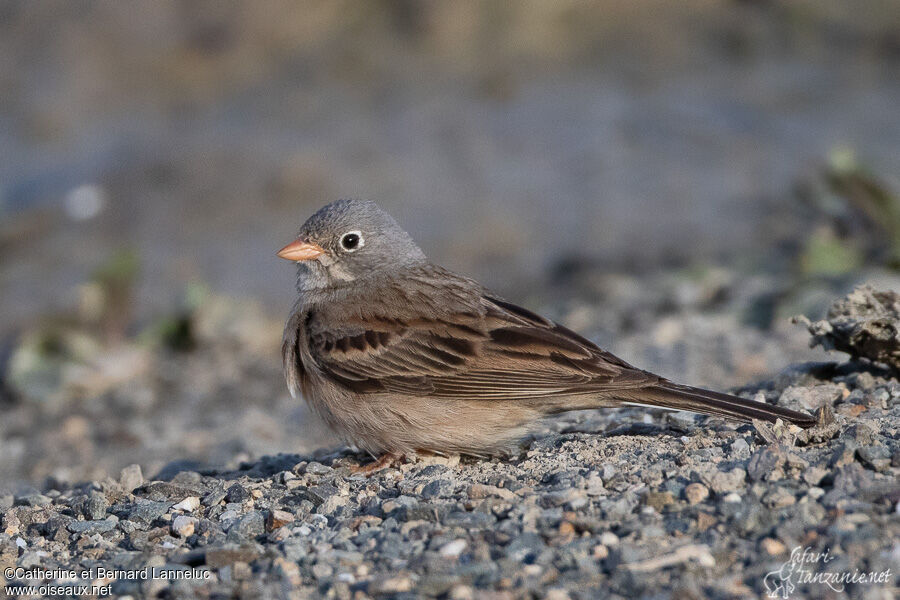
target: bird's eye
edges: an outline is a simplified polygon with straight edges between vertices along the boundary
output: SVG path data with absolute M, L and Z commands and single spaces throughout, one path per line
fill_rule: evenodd
M 357 250 L 363 244 L 363 240 L 360 232 L 356 231 L 346 233 L 342 236 L 340 242 L 343 249 L 349 252 Z

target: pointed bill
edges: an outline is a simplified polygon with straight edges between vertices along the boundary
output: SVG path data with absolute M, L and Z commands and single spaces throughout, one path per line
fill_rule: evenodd
M 297 262 L 301 261 L 312 260 L 325 253 L 325 250 L 317 244 L 299 238 L 288 244 L 278 251 L 277 256 L 283 259 Z

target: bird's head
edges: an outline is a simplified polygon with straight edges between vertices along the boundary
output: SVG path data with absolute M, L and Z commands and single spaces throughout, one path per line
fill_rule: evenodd
M 280 250 L 277 256 L 298 263 L 298 289 L 303 293 L 340 287 L 363 278 L 413 266 L 427 261 L 425 255 L 396 221 L 373 202 L 360 200 L 338 200 L 321 208 L 302 225 L 296 239 Z

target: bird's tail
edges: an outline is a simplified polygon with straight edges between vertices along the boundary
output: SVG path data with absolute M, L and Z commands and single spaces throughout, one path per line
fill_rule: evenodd
M 655 385 L 617 393 L 617 397 L 622 403 L 665 408 L 718 416 L 748 422 L 758 419 L 763 421 L 774 422 L 778 419 L 792 423 L 803 428 L 809 428 L 817 423 L 816 418 L 806 414 L 776 406 L 714 391 L 682 385 L 664 380 Z

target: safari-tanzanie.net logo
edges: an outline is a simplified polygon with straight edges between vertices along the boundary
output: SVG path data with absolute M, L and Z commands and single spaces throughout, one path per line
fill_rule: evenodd
M 890 580 L 892 570 L 866 572 L 855 569 L 851 571 L 833 571 L 828 568 L 828 564 L 836 559 L 827 548 L 823 551 L 816 551 L 809 547 L 798 546 L 792 550 L 789 560 L 785 561 L 780 568 L 766 574 L 764 580 L 766 595 L 770 598 L 788 599 L 795 590 L 802 586 L 826 586 L 835 592 L 844 592 L 847 585 L 884 584 Z

